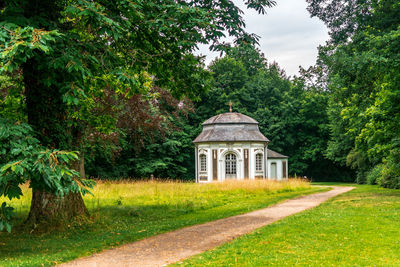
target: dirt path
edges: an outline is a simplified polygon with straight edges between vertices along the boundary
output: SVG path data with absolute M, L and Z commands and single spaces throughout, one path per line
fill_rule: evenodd
M 91 266 L 95 267 L 106 266 L 164 266 L 203 252 L 209 250 L 240 236 L 261 227 L 272 223 L 283 218 L 317 206 L 330 198 L 349 191 L 355 187 L 333 187 L 331 191 L 319 193 L 292 199 L 270 207 L 245 214 L 231 217 L 185 228 L 152 237 L 113 249 L 104 251 L 85 258 L 81 258 L 60 266 Z

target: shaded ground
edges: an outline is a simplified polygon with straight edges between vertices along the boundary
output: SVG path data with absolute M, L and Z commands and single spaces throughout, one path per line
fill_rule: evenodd
M 79 259 L 61 266 L 161 266 L 178 261 L 216 247 L 233 239 L 244 234 L 288 216 L 314 207 L 334 196 L 350 191 L 354 187 L 334 187 L 331 191 L 309 195 L 286 201 L 268 208 L 203 224 L 185 228 L 156 236 L 99 253 L 89 257 Z

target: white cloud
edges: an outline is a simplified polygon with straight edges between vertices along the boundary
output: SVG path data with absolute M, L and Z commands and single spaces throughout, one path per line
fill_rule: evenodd
M 306 8 L 307 6 L 305 0 L 277 0 L 277 6 L 267 10 L 267 15 L 259 15 L 256 11 L 246 9 L 242 0 L 233 0 L 245 13 L 243 16 L 246 23 L 246 31 L 260 35 L 260 48 L 270 62 L 276 61 L 286 71 L 288 75 L 293 75 L 298 73 L 298 68 L 300 65 L 306 68 L 311 65 L 314 65 L 317 57 L 317 47 L 325 42 L 328 38 L 328 31 L 323 22 L 316 18 L 311 18 Z M 201 45 L 198 52 L 207 56 L 207 64 L 220 53 L 211 53 L 205 45 Z

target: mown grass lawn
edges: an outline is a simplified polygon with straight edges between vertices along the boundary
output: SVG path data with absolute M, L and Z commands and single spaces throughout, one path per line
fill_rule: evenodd
M 351 191 L 326 202 L 315 208 L 284 219 L 224 245 L 214 250 L 201 254 L 181 263 L 185 266 L 335 266 L 400 266 L 400 190 L 383 189 L 376 186 L 362 185 Z
M 87 220 L 78 220 L 67 225 L 65 229 L 54 230 L 50 233 L 39 234 L 30 232 L 22 227 L 16 227 L 12 233 L 0 232 L 0 266 L 48 266 L 67 261 L 109 248 L 186 226 L 192 225 L 242 213 L 268 206 L 283 200 L 323 190 L 319 188 L 311 188 L 309 184 L 299 180 L 292 180 L 282 183 L 265 181 L 220 183 L 214 184 L 175 183 L 167 182 L 122 182 L 118 183 L 100 182 L 93 191 L 94 196 L 85 196 L 84 200 L 91 214 L 91 218 Z M 29 189 L 25 186 L 23 198 L 12 203 L 18 214 L 19 223 L 26 217 L 29 209 L 31 195 Z

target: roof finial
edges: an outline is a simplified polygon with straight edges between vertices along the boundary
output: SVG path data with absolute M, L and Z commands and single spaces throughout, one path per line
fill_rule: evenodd
M 231 100 L 229 103 L 228 103 L 230 107 L 229 111 L 232 112 L 232 104 L 233 104 Z

